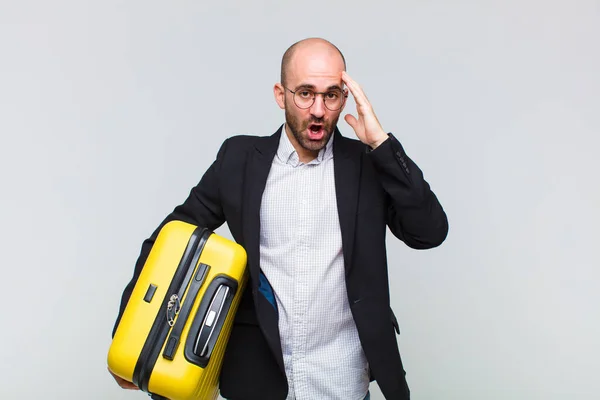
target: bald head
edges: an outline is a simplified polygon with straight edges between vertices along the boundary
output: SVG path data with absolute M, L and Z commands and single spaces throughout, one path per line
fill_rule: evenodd
M 281 84 L 286 85 L 290 66 L 294 60 L 295 56 L 302 56 L 308 54 L 315 54 L 320 53 L 322 54 L 340 56 L 345 71 L 346 65 L 344 56 L 338 48 L 330 42 L 324 39 L 318 38 L 308 38 L 295 43 L 287 49 L 282 58 L 281 69 Z

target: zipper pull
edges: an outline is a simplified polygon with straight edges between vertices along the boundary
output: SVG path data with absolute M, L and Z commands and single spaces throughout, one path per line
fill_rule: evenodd
M 177 294 L 173 294 L 170 298 L 167 307 L 166 315 L 168 324 L 172 327 L 174 325 L 175 317 L 179 313 L 181 306 L 181 304 L 179 298 Z

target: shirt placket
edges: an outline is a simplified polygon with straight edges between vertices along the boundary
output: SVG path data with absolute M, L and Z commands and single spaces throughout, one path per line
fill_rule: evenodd
M 294 320 L 294 351 L 293 355 L 294 385 L 297 399 L 307 398 L 308 388 L 305 360 L 308 328 L 306 313 L 309 305 L 310 267 L 307 263 L 312 259 L 309 252 L 311 236 L 310 227 L 312 223 L 311 204 L 310 200 L 313 187 L 311 179 L 315 165 L 301 165 L 299 172 L 298 210 L 297 239 L 298 244 L 295 257 L 295 278 L 294 287 L 295 291 Z

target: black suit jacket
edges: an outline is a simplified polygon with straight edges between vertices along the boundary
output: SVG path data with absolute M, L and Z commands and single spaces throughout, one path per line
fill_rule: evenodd
M 342 237 L 347 293 L 361 343 L 371 370 L 371 377 L 376 380 L 386 399 L 409 399 L 409 391 L 396 340 L 398 326 L 390 306 L 385 237 L 387 226 L 394 235 L 413 249 L 426 249 L 440 245 L 446 238 L 448 227 L 446 214 L 417 166 L 406 154 L 399 141 L 391 133 L 387 140 L 373 151 L 358 140 L 345 138 L 336 128 L 333 147 L 336 196 Z M 124 290 L 115 329 L 141 270 L 160 228 L 169 220 L 182 220 L 214 230 L 226 222 L 234 239 L 247 250 L 250 279 L 234 321 L 234 325 L 224 358 L 220 382 L 221 396 L 230 399 L 285 399 L 288 390 L 278 329 L 277 312 L 259 289 L 260 262 L 259 255 L 260 208 L 262 195 L 283 128 L 282 126 L 271 137 L 237 136 L 227 139 L 222 145 L 215 160 L 183 203 L 174 209 L 143 244 L 132 279 Z

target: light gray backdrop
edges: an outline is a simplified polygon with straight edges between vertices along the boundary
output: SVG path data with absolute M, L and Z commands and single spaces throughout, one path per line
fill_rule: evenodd
M 401 325 L 400 345 L 414 400 L 481 400 L 594 399 L 600 391 L 600 353 L 598 228 L 600 224 L 598 172 L 600 64 L 600 4 L 596 1 L 396 1 L 392 2 L 176 1 L 34 1 L 0 2 L 0 75 L 2 306 L 0 397 L 15 399 L 144 399 L 145 394 L 121 391 L 106 371 L 106 355 L 121 293 L 131 274 L 141 244 L 165 215 L 181 202 L 211 163 L 222 140 L 233 134 L 271 135 L 284 120 L 271 95 L 283 51 L 296 40 L 319 35 L 336 43 L 346 55 L 349 73 L 363 86 L 384 128 L 395 133 L 422 170 L 447 211 L 451 226 L 448 240 L 437 250 L 415 251 L 389 236 L 389 256 L 393 306 Z M 343 120 L 339 126 L 347 137 L 355 134 Z M 383 398 L 374 384 L 373 399 Z M 354 112 L 353 100 L 346 109 Z

